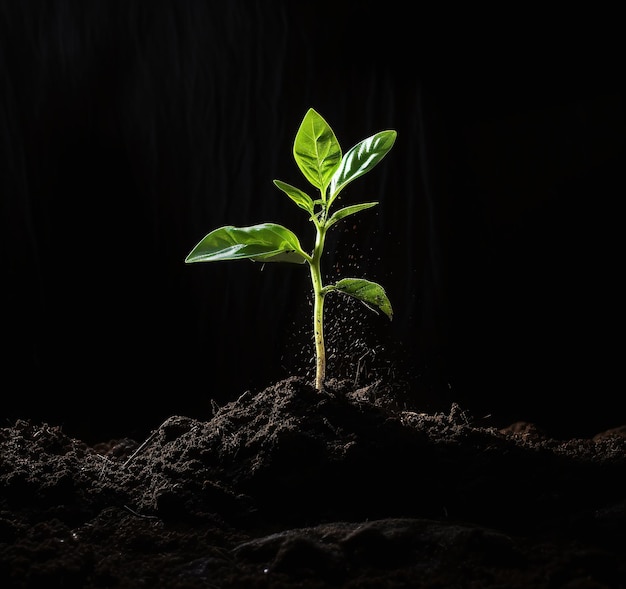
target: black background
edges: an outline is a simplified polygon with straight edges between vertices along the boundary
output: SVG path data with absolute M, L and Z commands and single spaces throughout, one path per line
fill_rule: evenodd
M 282 223 L 299 234 L 305 247 L 312 245 L 312 227 L 303 212 L 271 184 L 275 177 L 309 191 L 292 158 L 293 139 L 305 111 L 312 106 L 330 123 L 344 149 L 387 127 L 398 131 L 396 146 L 376 169 L 352 184 L 343 198 L 352 203 L 378 199 L 381 205 L 347 220 L 333 233 L 323 267 L 328 274 L 366 276 L 386 287 L 395 311 L 393 322 L 329 298 L 329 347 L 335 374 L 366 379 L 357 367 L 366 364 L 371 376 L 398 380 L 424 411 L 447 410 L 455 401 L 484 424 L 532 420 L 557 435 L 585 435 L 624 423 L 622 243 L 625 138 L 623 49 L 617 15 L 595 11 L 475 13 L 467 9 L 437 10 L 395 2 L 109 1 L 3 0 L 0 5 L 0 133 L 2 413 L 7 424 L 16 418 L 43 419 L 87 440 L 120 435 L 140 437 L 170 415 L 210 416 L 211 400 L 222 403 L 290 374 L 310 374 L 313 349 L 310 334 L 309 280 L 307 268 L 237 262 L 185 266 L 184 257 L 208 231 L 224 224 Z

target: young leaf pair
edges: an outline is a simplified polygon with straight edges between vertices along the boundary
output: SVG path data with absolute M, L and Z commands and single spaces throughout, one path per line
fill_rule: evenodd
M 333 225 L 352 214 L 376 206 L 379 202 L 370 202 L 346 206 L 332 212 L 331 208 L 347 185 L 375 167 L 394 145 L 397 134 L 395 130 L 381 131 L 358 143 L 344 154 L 333 130 L 319 113 L 310 108 L 305 115 L 295 137 L 293 148 L 294 159 L 303 175 L 319 193 L 315 199 L 300 189 L 280 180 L 274 180 L 274 184 L 308 215 L 315 228 L 315 242 L 311 254 L 304 250 L 297 236 L 284 226 L 273 223 L 264 223 L 245 227 L 223 226 L 208 233 L 191 251 L 185 259 L 186 263 L 247 259 L 258 262 L 280 262 L 308 264 L 313 288 L 313 327 L 316 357 L 315 387 L 319 390 L 323 388 L 326 372 L 326 356 L 324 338 L 324 303 L 326 295 L 336 291 L 357 299 L 373 310 L 380 310 L 391 320 L 393 314 L 391 304 L 383 287 L 376 283 L 360 278 L 344 278 L 333 284 L 323 284 L 321 261 L 327 232 Z

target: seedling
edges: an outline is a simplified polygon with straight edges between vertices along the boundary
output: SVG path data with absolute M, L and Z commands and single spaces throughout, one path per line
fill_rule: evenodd
M 319 198 L 314 199 L 298 188 L 279 180 L 273 183 L 299 207 L 308 213 L 316 231 L 314 248 L 310 254 L 306 252 L 293 232 L 279 224 L 265 223 L 244 227 L 224 226 L 208 233 L 191 251 L 185 259 L 185 263 L 248 259 L 257 262 L 283 262 L 309 265 L 314 300 L 313 311 L 313 325 L 316 359 L 315 388 L 322 391 L 326 370 L 326 355 L 324 339 L 324 300 L 330 292 L 339 292 L 359 300 L 374 311 L 381 310 L 391 321 L 393 313 L 390 302 L 383 287 L 376 283 L 360 278 L 344 278 L 333 284 L 323 284 L 321 261 L 326 235 L 330 228 L 345 217 L 375 206 L 379 202 L 369 202 L 347 206 L 331 213 L 331 208 L 347 185 L 376 166 L 393 146 L 397 135 L 395 130 L 381 131 L 358 143 L 344 154 L 332 129 L 321 115 L 310 107 L 303 119 L 294 141 L 293 154 L 300 171 L 314 188 L 319 190 Z

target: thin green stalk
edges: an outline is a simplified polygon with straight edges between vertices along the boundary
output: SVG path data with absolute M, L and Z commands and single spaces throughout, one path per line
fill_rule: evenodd
M 311 260 L 309 264 L 313 288 L 314 303 L 313 320 L 313 325 L 316 356 L 316 369 L 315 386 L 317 390 L 322 390 L 325 378 L 326 366 L 326 358 L 324 336 L 324 305 L 325 293 L 323 289 L 323 285 L 321 271 L 321 256 L 323 251 L 326 231 L 322 220 L 322 224 L 316 223 L 316 230 L 317 230 L 315 246 Z

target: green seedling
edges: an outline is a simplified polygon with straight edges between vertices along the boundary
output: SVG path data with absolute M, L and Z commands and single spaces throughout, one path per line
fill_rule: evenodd
M 283 262 L 309 265 L 314 300 L 313 309 L 313 327 L 316 357 L 315 389 L 322 390 L 326 371 L 326 354 L 324 340 L 324 300 L 329 293 L 338 292 L 357 299 L 376 312 L 380 309 L 391 321 L 393 313 L 391 304 L 383 287 L 374 282 L 359 278 L 344 278 L 333 284 L 323 284 L 321 261 L 328 230 L 341 220 L 360 211 L 374 207 L 379 202 L 368 202 L 339 208 L 331 214 L 331 209 L 347 185 L 376 166 L 394 145 L 397 134 L 394 130 L 381 131 L 360 142 L 343 154 L 334 132 L 322 116 L 312 108 L 307 111 L 297 132 L 293 147 L 293 154 L 300 171 L 314 188 L 319 190 L 319 197 L 315 199 L 296 187 L 276 179 L 273 183 L 299 207 L 307 212 L 316 232 L 313 250 L 309 253 L 303 249 L 297 236 L 284 226 L 273 223 L 265 223 L 244 227 L 224 226 L 208 233 L 191 251 L 185 259 L 185 263 L 248 259 L 257 262 Z

